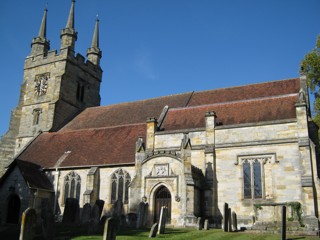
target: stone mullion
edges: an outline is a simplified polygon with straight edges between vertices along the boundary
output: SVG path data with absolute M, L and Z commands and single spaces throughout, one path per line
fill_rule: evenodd
M 264 169 L 265 159 L 259 159 L 258 161 L 260 162 L 261 180 L 260 178 L 261 182 L 262 197 L 264 200 L 265 196 L 265 173 Z
M 250 165 L 250 169 L 251 183 L 251 199 L 254 199 L 254 175 L 253 162 L 252 160 L 248 160 L 248 161 Z

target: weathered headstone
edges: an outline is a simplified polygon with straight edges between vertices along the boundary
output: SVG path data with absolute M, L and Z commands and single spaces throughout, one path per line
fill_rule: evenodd
M 232 228 L 231 215 L 231 208 L 228 208 L 228 232 L 232 232 Z
M 156 237 L 157 232 L 158 228 L 158 223 L 154 223 L 152 226 L 149 234 L 149 238 L 153 238 Z
M 80 210 L 79 207 L 79 203 L 77 199 L 73 198 L 67 198 L 66 200 L 65 207 L 63 215 L 63 223 L 68 224 L 75 224 L 79 223 L 80 218 L 79 215 Z
M 130 228 L 135 228 L 137 223 L 137 215 L 134 213 L 130 213 L 126 216 L 127 226 Z
M 46 208 L 44 210 L 43 208 L 41 213 L 42 223 L 42 231 L 44 239 L 49 240 L 50 240 L 54 239 L 55 233 L 55 224 L 54 215 L 52 211 L 50 209 Z
M 86 224 L 90 222 L 91 214 L 91 205 L 88 203 L 86 203 L 83 207 L 81 217 L 81 222 L 82 224 Z
M 31 208 L 28 208 L 23 212 L 22 217 L 21 224 L 21 228 L 19 240 L 30 240 L 34 239 L 35 235 L 36 221 L 37 221 L 36 217 L 36 213 L 35 209 Z
M 281 234 L 281 240 L 286 240 L 286 206 L 282 206 L 282 219 Z
M 237 231 L 238 230 L 237 227 L 237 215 L 233 210 L 232 215 L 232 229 L 233 231 Z
M 205 219 L 204 224 L 204 230 L 209 230 L 209 223 L 208 219 Z
M 89 228 L 88 233 L 93 234 L 91 233 L 96 233 L 97 231 L 100 220 L 100 211 L 99 206 L 95 204 L 92 208 L 91 211 L 89 223 Z
M 202 230 L 203 228 L 202 222 L 202 218 L 200 217 L 198 217 L 197 220 L 197 228 L 198 230 Z
M 138 229 L 145 226 L 147 221 L 148 205 L 148 203 L 142 202 L 140 202 L 139 207 L 138 215 L 137 220 L 137 227 Z
M 229 213 L 228 211 L 229 207 L 227 203 L 224 203 L 223 219 L 223 230 L 224 232 L 228 232 L 228 219 Z
M 115 240 L 116 238 L 116 222 L 114 218 L 111 217 L 107 219 L 104 227 L 103 240 Z
M 114 202 L 112 212 L 112 217 L 117 218 L 118 218 L 119 221 L 120 219 L 120 218 L 123 213 L 123 204 L 121 200 L 118 200 Z
M 167 207 L 163 206 L 161 207 L 160 216 L 158 230 L 158 234 L 164 234 L 165 232 L 165 226 L 167 219 L 167 209 L 168 211 Z

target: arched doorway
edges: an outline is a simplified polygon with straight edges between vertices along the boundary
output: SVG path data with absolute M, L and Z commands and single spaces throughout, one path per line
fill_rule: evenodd
M 159 222 L 161 209 L 162 206 L 166 206 L 168 210 L 167 223 L 170 223 L 171 219 L 171 195 L 169 189 L 164 186 L 162 186 L 156 191 L 155 196 L 154 215 L 154 222 Z
M 8 200 L 7 217 L 7 223 L 11 223 L 16 224 L 19 222 L 20 206 L 20 199 L 18 195 L 14 194 L 10 196 Z

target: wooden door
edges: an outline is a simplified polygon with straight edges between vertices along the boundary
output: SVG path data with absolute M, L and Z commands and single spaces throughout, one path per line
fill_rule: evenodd
M 170 192 L 166 187 L 162 186 L 157 191 L 155 195 L 154 217 L 154 222 L 159 222 L 160 216 L 161 207 L 164 206 L 166 206 L 168 210 L 167 223 L 170 223 L 171 219 L 171 196 Z

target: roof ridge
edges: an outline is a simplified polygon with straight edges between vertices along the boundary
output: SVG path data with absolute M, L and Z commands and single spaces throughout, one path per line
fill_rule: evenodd
M 245 85 L 238 85 L 227 87 L 222 88 L 218 88 L 206 90 L 198 91 L 194 91 L 194 93 L 202 93 L 216 91 L 228 89 L 231 89 L 245 87 L 258 85 L 274 83 L 279 82 L 281 82 L 295 80 L 299 79 L 299 77 L 294 77 L 296 78 L 291 78 L 283 79 L 279 80 L 267 81 L 256 83 L 252 83 Z
M 238 100 L 225 102 L 221 102 L 208 104 L 199 105 L 182 107 L 178 108 L 180 107 L 174 108 L 170 108 L 169 111 L 172 110 L 177 110 L 190 109 L 202 107 L 209 106 L 219 105 L 223 105 L 235 103 L 247 102 L 263 100 L 272 99 L 276 99 L 289 97 L 298 95 L 300 93 L 289 93 L 291 94 L 286 94 L 280 95 L 263 97 L 246 99 L 242 100 Z

